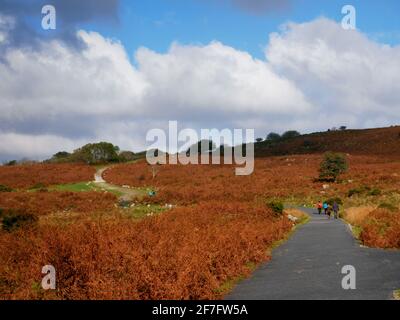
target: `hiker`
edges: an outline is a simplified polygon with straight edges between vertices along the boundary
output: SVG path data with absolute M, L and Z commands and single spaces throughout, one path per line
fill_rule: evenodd
M 322 211 L 323 205 L 321 201 L 320 200 L 317 204 L 318 213 L 320 216 Z
M 327 215 L 328 213 L 328 207 L 329 207 L 327 202 L 324 202 L 323 204 L 324 214 Z
M 338 219 L 339 215 L 338 214 L 339 210 L 339 206 L 337 202 L 334 202 L 333 206 L 334 218 L 337 219 Z

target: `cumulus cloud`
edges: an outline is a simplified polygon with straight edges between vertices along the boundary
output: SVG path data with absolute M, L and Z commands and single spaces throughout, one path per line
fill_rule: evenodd
M 267 58 L 274 70 L 286 78 L 294 82 L 301 91 L 312 100 L 313 104 L 319 107 L 318 116 L 328 123 L 330 119 L 341 120 L 345 124 L 363 127 L 374 125 L 387 125 L 400 119 L 400 72 L 400 46 L 392 47 L 374 42 L 358 31 L 342 29 L 338 23 L 322 18 L 311 22 L 300 24 L 288 24 L 283 32 L 272 34 L 266 52 Z
M 203 46 L 186 46 L 174 44 L 166 54 L 160 54 L 145 48 L 139 49 L 136 54 L 137 67 L 133 66 L 120 43 L 106 39 L 97 33 L 81 31 L 77 35 L 86 44 L 82 51 L 73 50 L 60 41 L 48 42 L 36 50 L 20 48 L 9 49 L 4 56 L 5 62 L 0 64 L 0 124 L 3 130 L 26 134 L 49 135 L 80 139 L 112 139 L 118 136 L 123 146 L 131 146 L 128 141 L 140 137 L 143 142 L 147 129 L 164 126 L 170 120 L 177 120 L 191 127 L 230 126 L 236 118 L 249 119 L 269 115 L 307 114 L 312 107 L 293 83 L 275 74 L 266 62 L 254 59 L 248 54 L 216 42 Z M 12 145 L 15 136 L 1 142 Z
M 164 118 L 170 116 L 176 117 L 185 113 L 189 119 L 195 116 L 200 116 L 205 122 L 209 118 L 208 113 L 217 118 L 233 118 L 237 116 L 256 116 L 267 113 L 272 114 L 306 113 L 311 109 L 301 92 L 289 81 L 276 75 L 266 62 L 252 58 L 249 54 L 224 45 L 216 41 L 205 46 L 183 46 L 175 43 L 166 54 L 159 54 L 143 47 L 136 54 L 140 72 L 151 86 L 146 97 L 146 105 L 156 117 L 160 115 Z
M 108 140 L 127 149 L 139 150 L 144 148 L 146 132 L 153 128 L 166 128 L 169 120 L 177 120 L 182 128 L 254 128 L 260 137 L 269 132 L 296 129 L 307 132 L 342 125 L 361 127 L 386 125 L 400 120 L 400 75 L 396 72 L 400 66 L 400 48 L 385 46 L 375 43 L 359 32 L 343 30 L 337 23 L 326 19 L 319 19 L 308 23 L 287 25 L 283 32 L 271 34 L 266 50 L 266 60 L 257 60 L 247 53 L 217 42 L 204 45 L 190 45 L 172 44 L 167 52 L 159 53 L 147 48 L 138 49 L 132 63 L 122 44 L 93 32 L 79 31 L 77 37 L 86 45 L 80 50 L 76 50 L 63 41 L 55 40 L 44 42 L 36 48 L 10 47 L 0 57 L 0 160 L 21 156 L 42 158 L 62 149 L 70 151 L 86 142 Z

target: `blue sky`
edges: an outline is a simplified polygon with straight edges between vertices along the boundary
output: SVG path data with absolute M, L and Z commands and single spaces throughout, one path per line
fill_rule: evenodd
M 120 40 L 130 55 L 140 46 L 144 46 L 159 52 L 165 52 L 174 41 L 184 44 L 206 44 L 214 40 L 220 41 L 239 50 L 247 51 L 259 59 L 264 57 L 263 49 L 268 41 L 268 35 L 279 30 L 279 26 L 289 21 L 298 23 L 310 21 L 321 16 L 340 22 L 343 16 L 340 11 L 345 4 L 352 4 L 357 9 L 357 28 L 375 40 L 391 45 L 400 44 L 400 2 L 396 0 L 379 1 L 375 0 L 354 0 L 350 1 L 332 0 L 326 1 L 304 0 L 294 0 L 289 8 L 267 13 L 253 14 L 221 1 L 205 0 L 153 0 L 149 1 L 135 0 L 122 0 L 119 10 L 119 23 L 105 23 L 101 21 L 84 25 L 85 29 L 97 31 L 106 36 Z

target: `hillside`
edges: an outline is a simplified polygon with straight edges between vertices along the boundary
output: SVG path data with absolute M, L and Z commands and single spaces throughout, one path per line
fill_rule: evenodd
M 304 135 L 291 139 L 276 141 L 265 141 L 255 144 L 255 150 L 256 156 L 286 155 L 293 154 L 298 154 L 321 153 L 329 151 L 343 152 L 353 154 L 375 155 L 396 156 L 400 156 L 400 126 L 395 127 L 359 130 L 332 131 L 315 133 Z

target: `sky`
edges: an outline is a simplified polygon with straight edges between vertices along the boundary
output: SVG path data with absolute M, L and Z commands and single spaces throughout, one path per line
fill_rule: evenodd
M 307 133 L 344 125 L 350 128 L 364 128 L 397 125 L 400 121 L 400 4 L 397 0 L 327 1 L 297 0 L 119 0 L 0 0 L 0 161 L 25 158 L 42 160 L 61 150 L 71 151 L 89 142 L 109 141 L 127 150 L 140 151 L 147 147 L 146 133 L 153 128 L 167 129 L 168 121 L 178 121 L 179 129 L 255 129 L 256 137 L 264 137 L 271 131 L 280 133 L 292 129 Z M 51 4 L 56 10 L 56 30 L 42 30 L 42 6 Z M 342 7 L 351 4 L 356 10 L 356 29 L 342 28 Z

